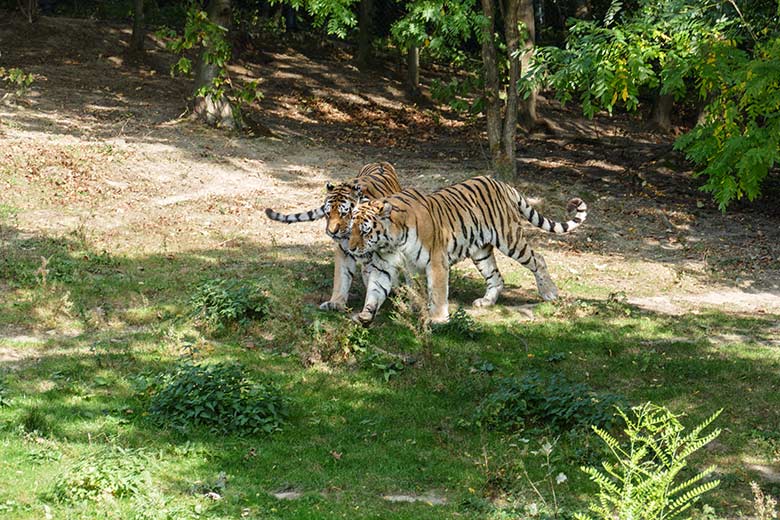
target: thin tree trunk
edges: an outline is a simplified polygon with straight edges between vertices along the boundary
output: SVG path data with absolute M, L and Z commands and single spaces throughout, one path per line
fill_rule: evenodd
M 519 19 L 524 23 L 525 27 L 523 38 L 523 50 L 520 61 L 522 75 L 526 73 L 530 67 L 533 55 L 535 40 L 535 26 L 533 0 L 519 0 Z M 520 102 L 518 117 L 520 125 L 529 130 L 540 124 L 536 108 L 537 92 L 535 87 L 528 96 Z
M 144 51 L 145 30 L 144 15 L 144 0 L 134 0 L 134 13 L 132 33 L 131 37 L 129 50 L 131 54 L 142 55 Z
M 357 64 L 360 69 L 365 69 L 371 61 L 372 53 L 372 20 L 371 18 L 373 9 L 372 0 L 361 0 L 359 10 L 358 31 L 359 29 L 358 40 Z
M 507 86 L 507 93 L 503 132 L 503 149 L 497 169 L 498 176 L 514 177 L 516 173 L 515 148 L 517 125 L 518 103 L 518 84 L 520 72 L 520 62 L 517 54 L 520 37 L 518 26 L 518 17 L 521 4 L 521 0 L 506 0 L 506 4 L 504 20 L 505 24 L 505 34 L 509 64 L 509 82 Z
M 672 95 L 659 93 L 655 100 L 651 120 L 652 124 L 660 130 L 666 132 L 670 131 L 672 126 L 671 119 L 671 113 L 674 106 L 674 98 Z
M 410 46 L 407 52 L 407 87 L 410 97 L 415 98 L 420 96 L 419 81 L 419 47 L 415 46 Z
M 196 70 L 195 82 L 194 114 L 199 119 L 212 126 L 234 129 L 238 127 L 239 123 L 234 113 L 234 108 L 225 96 L 218 97 L 210 95 L 198 96 L 197 92 L 201 87 L 210 86 L 218 74 L 218 66 L 206 63 L 201 54 Z M 210 0 L 208 8 L 209 21 L 229 29 L 231 22 L 231 5 L 230 0 Z
M 501 154 L 501 103 L 499 95 L 500 84 L 498 74 L 496 50 L 494 43 L 495 17 L 495 11 L 493 0 L 481 0 L 485 22 L 482 27 L 481 36 L 481 51 L 483 62 L 485 81 L 484 89 L 485 107 L 485 112 L 487 120 L 487 130 L 492 166 L 496 170 Z

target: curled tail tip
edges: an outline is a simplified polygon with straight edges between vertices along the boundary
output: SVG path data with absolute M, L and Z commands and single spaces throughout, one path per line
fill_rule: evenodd
M 582 199 L 578 198 L 572 198 L 567 205 L 567 211 L 570 213 L 575 212 L 583 212 L 587 211 L 587 205 Z

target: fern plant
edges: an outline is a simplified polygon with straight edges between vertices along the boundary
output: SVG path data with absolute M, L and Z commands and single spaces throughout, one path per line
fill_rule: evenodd
M 593 428 L 615 457 L 615 462 L 602 462 L 602 468 L 587 467 L 582 469 L 599 488 L 598 500 L 589 504 L 589 514 L 576 514 L 577 520 L 612 520 L 616 518 L 638 520 L 664 520 L 676 518 L 691 507 L 704 494 L 712 490 L 719 484 L 719 480 L 706 480 L 714 471 L 713 465 L 687 479 L 681 475 L 688 466 L 688 458 L 695 452 L 716 438 L 720 433 L 720 428 L 702 436 L 704 430 L 718 417 L 722 410 L 717 412 L 687 433 L 677 417 L 664 407 L 648 403 L 631 409 L 631 415 L 618 411 L 626 425 L 624 432 L 628 441 L 626 446 L 608 432 L 597 427 Z

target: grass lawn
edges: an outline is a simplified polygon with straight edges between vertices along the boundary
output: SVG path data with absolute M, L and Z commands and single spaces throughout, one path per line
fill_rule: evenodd
M 578 467 L 597 463 L 606 455 L 595 435 L 586 428 L 549 429 L 540 424 L 524 430 L 506 431 L 482 427 L 474 416 L 481 402 L 494 391 L 502 378 L 527 375 L 558 376 L 635 404 L 651 401 L 687 415 L 681 421 L 691 427 L 723 407 L 715 426 L 724 429 L 719 438 L 692 458 L 694 470 L 715 463 L 722 484 L 704 499 L 723 518 L 750 511 L 749 482 L 757 478 L 768 493 L 780 494 L 776 470 L 780 455 L 780 351 L 770 338 L 779 316 L 726 314 L 707 311 L 679 316 L 648 313 L 628 305 L 620 298 L 590 299 L 586 288 L 578 288 L 578 297 L 536 307 L 530 320 L 500 307 L 477 319 L 479 332 L 434 331 L 430 338 L 419 336 L 392 318 L 392 305 L 383 309 L 377 323 L 365 333 L 353 327 L 345 316 L 317 311 L 316 305 L 330 288 L 330 259 L 311 259 L 289 248 L 267 249 L 240 242 L 229 248 L 143 257 L 121 256 L 92 249 L 89 241 L 75 233 L 60 239 L 14 235 L 7 229 L 0 256 L 0 327 L 31 331 L 1 338 L 2 374 L 0 418 L 0 517 L 5 518 L 399 518 L 526 518 L 529 504 L 543 504 L 533 487 L 548 471 L 568 478 L 554 488 L 563 519 L 582 509 L 595 489 Z M 149 385 L 183 358 L 240 362 L 256 380 L 273 382 L 289 400 L 289 417 L 280 432 L 242 436 L 158 427 L 149 414 Z M 210 330 L 193 317 L 190 299 L 204 279 L 251 280 L 268 289 L 270 315 L 224 331 Z M 125 496 L 83 500 L 66 500 L 61 489 L 79 463 L 82 478 L 95 466 L 129 485 Z M 457 306 L 480 294 L 481 289 L 471 276 L 460 274 L 453 278 L 452 296 Z M 555 441 L 549 470 L 537 450 L 544 441 Z M 428 498 L 414 503 L 388 501 L 390 494 Z M 272 494 L 294 492 L 298 498 L 284 501 Z M 552 503 L 546 481 L 539 490 Z M 414 361 L 404 365 L 393 353 Z M 531 293 L 529 278 L 520 285 Z

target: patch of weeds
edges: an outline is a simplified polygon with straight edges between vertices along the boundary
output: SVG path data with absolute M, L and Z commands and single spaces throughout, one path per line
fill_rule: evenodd
M 396 295 L 392 300 L 394 307 L 391 317 L 393 321 L 410 331 L 418 342 L 425 347 L 430 346 L 431 338 L 431 317 L 429 312 L 427 290 L 424 284 L 416 276 L 409 284 L 403 285 L 395 289 Z
M 134 496 L 132 503 L 132 513 L 131 520 L 193 520 L 200 517 L 194 510 L 176 503 L 176 499 L 165 495 L 156 489 L 151 489 L 147 492 Z
M 7 222 L 15 219 L 18 214 L 18 209 L 15 207 L 4 203 L 0 203 L 0 222 Z
M 334 364 L 353 363 L 356 355 L 364 353 L 371 347 L 369 330 L 342 319 L 335 323 L 327 320 L 315 319 L 311 326 L 311 341 L 305 341 L 299 354 L 305 367 L 318 363 L 330 363 Z
M 486 374 L 493 374 L 496 370 L 495 366 L 492 362 L 482 360 L 476 363 L 472 366 L 470 370 L 473 374 L 478 372 Z
M 10 396 L 10 392 L 5 382 L 0 378 L 0 408 L 6 408 L 11 406 L 12 402 Z
M 157 391 L 152 394 L 149 412 L 154 422 L 161 426 L 170 427 L 183 432 L 199 427 L 207 428 L 214 433 L 228 434 L 232 433 L 239 434 L 271 433 L 280 430 L 286 416 L 286 400 L 275 385 L 269 382 L 262 383 L 251 379 L 241 365 L 227 362 L 211 364 L 183 362 L 171 372 L 161 377 Z
M 596 392 L 586 385 L 579 383 L 572 383 L 560 376 L 544 377 L 532 373 L 519 378 L 507 378 L 500 381 L 497 389 L 483 400 L 476 412 L 476 423 L 493 429 L 509 431 L 542 429 L 547 428 L 561 432 L 576 428 L 586 428 L 593 425 L 608 428 L 612 425 L 615 415 L 615 405 L 623 402 L 622 398 L 613 394 Z
M 15 89 L 15 94 L 18 96 L 23 96 L 34 82 L 34 77 L 32 73 L 25 73 L 21 68 L 10 68 L 0 67 L 0 79 L 4 80 L 8 85 Z
M 562 352 L 556 352 L 550 354 L 544 358 L 546 362 L 551 363 L 557 363 L 562 361 L 566 359 L 567 357 L 566 353 Z
M 27 451 L 26 456 L 30 463 L 36 465 L 42 465 L 47 463 L 60 461 L 63 457 L 62 453 L 54 447 L 43 444 L 42 445 L 36 446 Z
M 83 501 L 94 501 L 133 496 L 142 493 L 150 487 L 150 476 L 147 469 L 148 461 L 143 451 L 119 448 L 102 448 L 88 454 L 77 461 L 56 479 L 53 489 L 53 495 L 56 500 L 63 503 L 73 503 Z
M 31 434 L 35 434 L 43 437 L 50 436 L 53 431 L 53 427 L 48 417 L 38 408 L 36 407 L 27 410 L 22 416 L 19 422 L 25 432 Z
M 459 307 L 456 311 L 450 315 L 449 321 L 443 324 L 436 326 L 435 332 L 444 334 L 467 340 L 475 340 L 479 338 L 482 333 L 482 329 L 476 322 L 471 315 L 468 314 L 463 307 Z
M 212 279 L 204 282 L 199 285 L 190 300 L 194 317 L 202 322 L 211 330 L 216 333 L 222 333 L 232 327 L 238 326 L 243 327 L 248 325 L 253 320 L 260 320 L 266 317 L 271 311 L 266 289 L 257 281 Z
M 380 371 L 385 382 L 389 382 L 390 379 L 398 375 L 403 371 L 404 367 L 403 363 L 399 361 L 389 361 L 385 362 L 373 362 L 372 367 Z

